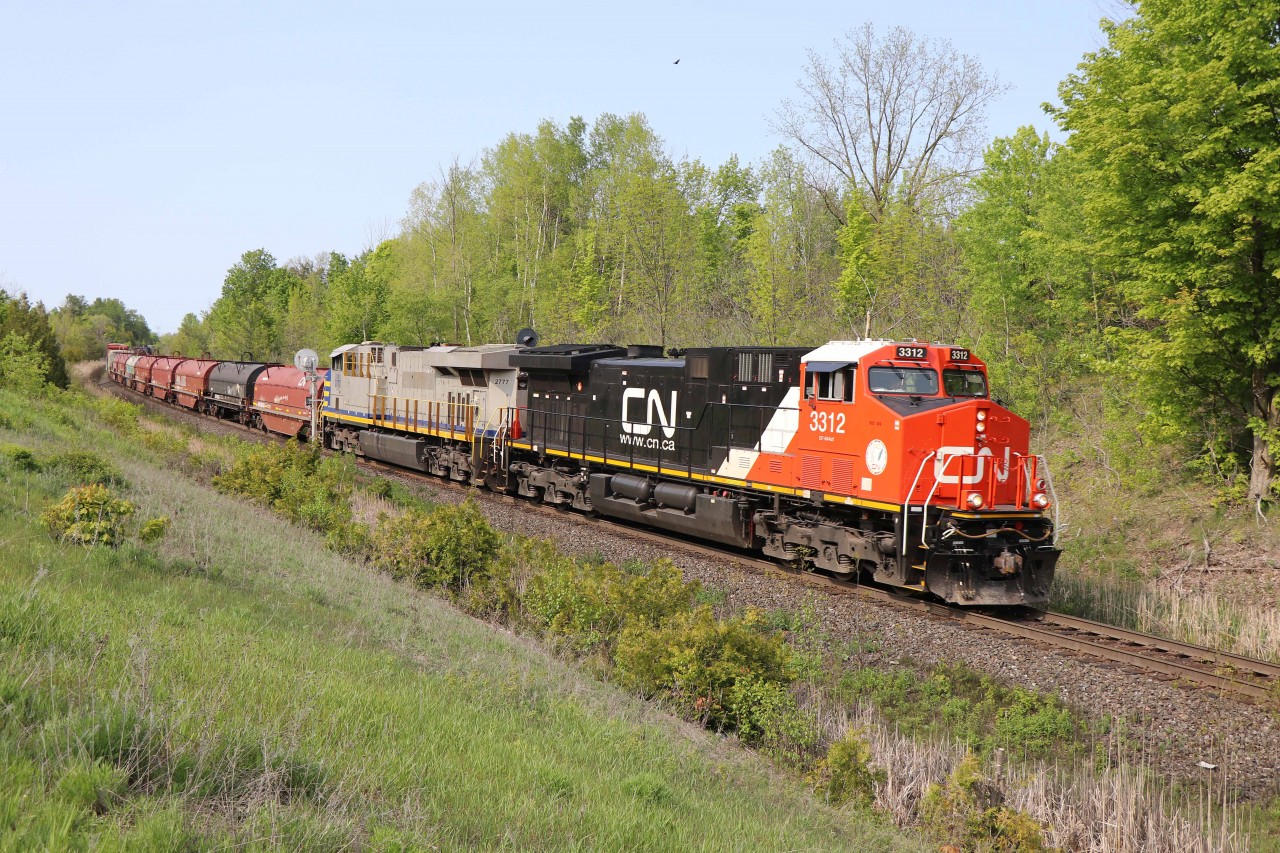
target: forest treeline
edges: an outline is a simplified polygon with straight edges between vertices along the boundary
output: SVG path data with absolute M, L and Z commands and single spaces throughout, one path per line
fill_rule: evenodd
M 903 29 L 850 31 L 828 55 L 812 51 L 793 99 L 775 109 L 773 124 L 784 143 L 760 162 L 712 164 L 676 155 L 641 113 L 543 122 L 533 132 L 508 134 L 469 162 L 453 161 L 414 189 L 399 234 L 350 258 L 335 251 L 281 263 L 264 249 L 249 250 L 228 270 L 219 299 L 162 340 L 164 350 L 289 361 L 295 351 L 375 338 L 410 345 L 512 341 L 520 327 L 535 327 L 545 341 L 649 343 L 672 347 L 725 344 L 810 344 L 862 336 L 931 339 L 967 345 L 989 362 L 996 392 L 1033 422 L 1087 431 L 1078 450 L 1110 466 L 1148 467 L 1158 447 L 1219 483 L 1226 497 L 1260 503 L 1271 499 L 1280 437 L 1280 121 L 1280 5 L 1142 0 L 1127 20 L 1102 24 L 1108 41 L 1060 85 L 1061 106 L 1046 108 L 1068 138 L 1061 146 L 1030 124 L 1005 139 L 985 137 L 984 109 L 1005 88 L 971 58 Z

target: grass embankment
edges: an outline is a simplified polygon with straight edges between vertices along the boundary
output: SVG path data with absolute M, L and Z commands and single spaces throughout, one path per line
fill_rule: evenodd
M 496 536 L 472 507 L 432 507 L 387 480 L 358 477 L 349 461 L 280 447 L 253 447 L 235 439 L 211 441 L 161 421 L 139 418 L 138 408 L 110 400 L 98 400 L 93 418 L 74 408 L 52 417 L 52 422 L 104 420 L 127 441 L 98 436 L 115 453 L 139 455 L 251 499 L 323 534 L 330 550 L 359 555 L 378 585 L 387 581 L 374 567 L 410 583 L 393 588 L 415 601 L 410 585 L 442 590 L 462 609 L 535 637 L 577 663 L 577 669 L 623 684 L 710 728 L 736 733 L 834 802 L 871 803 L 904 827 L 922 825 L 935 839 L 967 849 L 1034 849 L 1041 845 L 1101 844 L 1110 849 L 1176 850 L 1230 846 L 1232 833 L 1213 813 L 1187 819 L 1172 804 L 1183 798 L 1162 793 L 1118 749 L 1119 766 L 1111 767 L 1115 736 L 1091 728 L 1054 698 L 997 684 L 962 669 L 885 671 L 860 665 L 869 638 L 836 642 L 819 628 L 812 612 L 725 613 L 723 594 L 686 583 L 670 565 L 612 565 L 563 557 L 541 543 Z M 223 555 L 206 546 L 218 536 L 180 534 L 178 525 L 163 542 L 181 569 L 216 574 Z M 129 521 L 134 537 L 166 528 L 142 508 Z M 319 605 L 335 600 L 324 589 L 308 586 L 294 593 Z M 48 470 L 68 467 L 39 450 Z M 295 572 L 270 582 L 288 589 Z M 13 459 L 14 468 L 30 462 L 21 450 Z M 139 501 L 137 485 L 121 493 Z
M 607 685 L 600 685 L 524 640 L 477 622 L 442 602 L 326 550 L 322 537 L 148 463 L 166 438 L 118 440 L 75 404 L 18 400 L 0 391 L 0 440 L 22 445 L 0 461 L 0 702 L 0 846 L 11 849 L 84 847 L 136 849 L 375 848 L 889 849 L 910 844 L 862 812 L 827 808 L 750 756 Z M 115 487 L 136 506 L 117 548 L 55 542 L 37 521 L 42 511 L 86 475 L 58 458 L 67 444 L 94 448 L 116 459 L 127 488 Z M 162 517 L 163 538 L 144 545 L 138 535 L 146 522 Z M 108 466 L 88 477 L 114 480 Z
M 1212 479 L 1189 470 L 1186 462 L 1146 442 L 1139 428 L 1124 434 L 1102 430 L 1100 413 L 1084 411 L 1073 423 L 1049 424 L 1043 441 L 1059 481 L 1062 555 L 1051 608 L 1136 630 L 1256 658 L 1280 661 L 1280 526 L 1240 503 L 1240 476 Z

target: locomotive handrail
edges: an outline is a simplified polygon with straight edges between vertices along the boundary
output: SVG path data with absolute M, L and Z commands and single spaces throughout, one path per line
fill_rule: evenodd
M 1042 455 L 1037 454 L 1030 457 L 1038 460 L 1043 466 L 1044 477 L 1048 487 L 1053 506 L 1054 514 L 1054 518 L 1053 535 L 1051 544 L 1056 545 L 1058 536 L 1059 518 L 1059 507 L 1053 482 L 1051 473 L 1046 458 Z
M 936 455 L 936 450 L 932 450 L 922 459 L 903 506 L 903 528 L 902 557 L 905 558 L 907 553 L 907 542 L 909 526 L 909 511 L 911 503 L 911 497 L 923 472 L 925 464 Z M 924 528 L 927 524 L 927 510 L 928 500 L 925 501 L 922 511 L 922 545 L 924 536 Z
M 928 509 L 936 492 L 938 487 L 941 483 L 941 478 L 946 472 L 952 460 L 965 458 L 975 454 L 947 454 L 941 470 L 935 473 L 934 482 L 923 504 L 922 517 L 921 545 L 926 546 L 925 538 L 927 530 L 927 521 Z M 962 464 L 959 479 L 963 480 L 963 462 Z M 964 491 L 958 487 L 957 495 Z M 904 549 L 905 547 L 905 535 L 904 537 Z M 932 450 L 930 455 L 934 454 Z

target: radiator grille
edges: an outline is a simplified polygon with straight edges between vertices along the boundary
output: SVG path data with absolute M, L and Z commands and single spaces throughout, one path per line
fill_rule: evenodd
M 853 481 L 853 461 L 846 459 L 835 459 L 832 467 L 831 490 L 837 492 L 850 495 L 854 490 Z
M 801 477 L 801 484 L 802 488 L 820 490 L 822 486 L 822 461 L 820 457 L 806 456 L 802 458 Z

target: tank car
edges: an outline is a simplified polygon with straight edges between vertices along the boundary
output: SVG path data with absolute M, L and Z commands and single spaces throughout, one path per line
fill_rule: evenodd
M 233 419 L 248 425 L 252 417 L 253 385 L 258 375 L 268 368 L 269 364 L 247 361 L 218 361 L 209 372 L 203 403 L 206 412 L 221 418 Z
M 965 348 L 916 342 L 856 341 L 829 343 L 815 349 L 750 347 L 690 349 L 670 358 L 647 348 L 535 347 L 510 357 L 528 384 L 526 406 L 518 412 L 523 434 L 510 442 L 514 486 L 519 493 L 762 552 L 779 559 L 845 577 L 863 576 L 963 604 L 1025 604 L 1046 602 L 1058 556 L 1054 520 L 1046 513 L 1054 503 L 1045 460 L 1029 451 L 1029 423 L 989 398 L 985 365 Z

